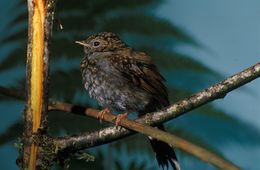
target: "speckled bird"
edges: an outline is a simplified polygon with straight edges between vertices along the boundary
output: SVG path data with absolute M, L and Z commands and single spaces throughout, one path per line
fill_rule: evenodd
M 76 43 L 84 46 L 84 56 L 80 64 L 85 89 L 89 92 L 90 97 L 94 98 L 106 111 L 109 110 L 126 113 L 137 112 L 140 117 L 146 113 L 153 112 L 169 105 L 168 95 L 166 87 L 164 83 L 165 80 L 156 67 L 149 56 L 142 52 L 135 51 L 124 43 L 119 37 L 112 33 L 108 32 L 103 32 L 91 36 L 82 41 L 76 41 Z M 157 160 L 160 167 L 162 168 L 166 167 L 168 170 L 169 164 L 176 170 L 181 170 L 174 151 L 172 147 L 166 143 L 150 138 L 149 138 Z M 163 125 L 159 125 L 158 128 L 164 130 Z

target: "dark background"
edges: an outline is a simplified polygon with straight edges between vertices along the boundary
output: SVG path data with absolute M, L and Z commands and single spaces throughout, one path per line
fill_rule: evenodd
M 234 1 L 228 0 L 211 1 L 205 0 L 129 0 L 125 1 L 113 0 L 95 0 L 89 1 L 79 0 L 75 1 L 59 0 L 56 10 L 56 17 L 53 34 L 51 69 L 51 97 L 55 99 L 84 105 L 90 104 L 94 107 L 98 107 L 94 101 L 90 100 L 83 88 L 79 70 L 79 63 L 83 53 L 82 49 L 73 42 L 89 35 L 102 31 L 111 31 L 116 33 L 133 48 L 144 51 L 152 57 L 167 80 L 171 101 L 174 102 L 211 85 L 259 61 L 260 41 L 260 2 L 256 0 L 245 1 L 241 0 Z M 259 167 L 260 155 L 260 99 L 260 81 L 257 80 L 227 95 L 224 100 L 215 101 L 192 112 L 167 123 L 167 129 L 176 134 L 217 153 L 232 161 L 243 169 L 254 170 Z M 1 0 L 0 9 L 0 86 L 16 88 L 14 89 L 24 90 L 27 25 L 27 6 L 26 1 L 13 0 L 5 1 Z M 72 161 L 71 169 L 155 169 L 157 165 L 146 139 L 139 134 L 110 144 L 95 148 L 86 151 L 95 155 L 96 161 L 92 163 L 86 163 L 82 161 Z M 0 129 L 0 161 L 1 169 L 18 169 L 14 162 L 19 151 L 14 146 L 22 132 L 22 113 L 25 103 L 0 95 L 0 108 L 1 112 Z M 106 125 L 95 120 L 57 112 L 50 114 L 50 132 L 54 135 L 63 135 L 95 130 Z M 183 169 L 205 169 L 210 170 L 215 168 L 189 155 L 177 150 L 178 158 Z M 59 29 L 61 24 L 64 29 Z

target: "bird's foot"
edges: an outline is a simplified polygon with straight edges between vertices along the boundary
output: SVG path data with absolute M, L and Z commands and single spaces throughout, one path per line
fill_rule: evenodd
M 115 121 L 116 127 L 118 127 L 122 119 L 127 117 L 128 113 L 121 113 L 123 114 L 118 114 L 115 119 L 117 119 Z
M 97 118 L 102 124 L 102 120 L 104 120 L 104 115 L 106 114 L 110 114 L 111 112 L 112 111 L 108 108 L 106 108 L 98 112 Z

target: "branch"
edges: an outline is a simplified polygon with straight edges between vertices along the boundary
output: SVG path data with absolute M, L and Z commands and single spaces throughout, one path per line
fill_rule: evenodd
M 175 118 L 184 114 L 187 112 L 216 99 L 224 98 L 226 94 L 239 87 L 259 77 L 260 77 L 260 63 L 257 63 L 249 68 L 228 78 L 227 79 L 208 88 L 191 96 L 191 97 L 181 100 L 158 112 L 148 113 L 141 118 L 136 120 L 137 122 L 144 123 L 148 125 L 154 125 L 162 123 Z M 69 137 L 60 138 L 60 140 L 67 140 L 66 147 L 70 146 L 74 146 L 78 149 L 88 148 L 91 147 L 96 146 L 114 141 L 129 135 L 134 133 L 133 132 L 124 128 L 119 129 L 114 127 L 110 127 L 102 130 L 90 133 L 80 134 L 82 135 L 76 135 Z M 69 104 L 61 102 L 54 102 L 49 104 L 49 110 L 55 110 L 55 109 L 73 113 L 75 114 L 91 116 L 96 118 L 98 110 L 83 107 Z M 105 116 L 105 121 L 110 121 L 114 118 Z M 125 121 L 122 119 L 122 123 Z
M 24 102 L 25 98 L 25 93 L 22 91 L 12 88 L 8 88 L 1 86 L 0 87 L 0 94 L 3 95 L 14 98 L 18 100 L 23 100 Z
M 218 167 L 223 169 L 238 169 L 237 167 L 230 163 L 220 158 L 204 149 L 194 145 L 176 136 L 168 134 L 157 129 L 142 125 L 141 123 L 144 123 L 150 125 L 158 124 L 179 116 L 187 112 L 204 104 L 217 99 L 222 98 L 229 92 L 259 77 L 260 75 L 260 63 L 257 64 L 237 74 L 232 76 L 225 80 L 198 93 L 194 95 L 189 98 L 182 100 L 174 104 L 162 111 L 153 113 L 146 114 L 144 117 L 137 120 L 139 122 L 134 122 L 126 119 L 122 119 L 121 124 L 122 126 L 153 137 L 160 140 L 164 141 L 170 144 L 196 156 L 205 161 L 209 162 Z M 134 133 L 124 128 L 120 130 L 116 128 L 111 127 L 95 132 L 82 134 L 77 136 L 64 137 L 56 139 L 56 144 L 62 148 L 72 148 L 78 150 L 99 145 L 110 142 L 115 140 L 129 135 Z M 96 117 L 98 111 L 90 108 L 86 108 L 65 103 L 59 102 L 55 102 L 50 104 L 49 109 L 54 110 L 61 110 L 87 116 Z M 110 122 L 114 122 L 116 116 L 112 115 L 105 115 L 104 120 Z
M 24 125 L 22 157 L 22 168 L 31 170 L 38 169 L 43 169 L 47 167 L 42 167 L 40 157 L 40 150 L 38 145 L 33 141 L 32 137 L 37 133 L 39 129 L 47 129 L 47 122 L 48 100 L 48 85 L 49 63 L 49 39 L 51 35 L 52 30 L 52 26 L 54 5 L 54 0 L 28 0 L 28 10 L 29 14 L 28 29 L 28 43 L 26 69 L 26 106 L 24 114 Z
M 126 119 L 122 119 L 120 125 L 131 130 L 141 133 L 147 136 L 150 136 L 157 139 L 165 142 L 175 147 L 184 151 L 185 152 L 197 157 L 202 160 L 210 163 L 220 169 L 233 170 L 240 170 L 237 166 L 226 160 L 209 151 L 190 142 L 177 136 L 147 125 L 142 124 L 138 122 Z M 58 146 L 60 151 L 64 150 L 81 150 L 82 148 L 78 146 L 79 142 L 93 141 L 93 138 L 100 138 L 101 134 L 97 134 L 97 132 L 93 132 L 95 133 L 85 135 L 81 135 L 72 137 L 66 137 L 58 138 L 54 141 L 57 148 Z M 80 106 L 76 106 L 68 103 L 57 102 L 50 105 L 50 109 L 55 110 L 59 110 L 68 112 L 72 112 L 76 114 L 82 115 L 84 114 L 96 118 L 96 114 L 100 111 L 89 108 L 85 108 Z M 111 114 L 107 114 L 103 116 L 105 121 L 115 123 L 116 116 Z M 122 131 L 118 130 L 118 133 L 122 133 Z M 116 131 L 112 132 L 113 130 L 110 132 L 115 133 Z M 129 133 L 133 133 L 130 130 Z
M 28 29 L 28 42 L 27 57 L 26 70 L 27 68 L 26 77 L 26 88 L 27 86 L 26 95 L 26 108 L 24 114 L 24 130 L 23 137 L 22 160 L 23 158 L 22 165 L 22 169 L 32 169 L 32 170 L 36 169 L 36 164 L 38 148 L 31 140 L 32 135 L 37 132 L 37 130 L 40 126 L 41 117 L 42 111 L 42 93 L 43 89 L 42 85 L 43 61 L 44 49 L 43 51 L 44 45 L 44 20 L 45 15 L 43 14 L 44 8 L 44 3 L 41 1 L 35 1 L 35 4 L 32 0 L 28 0 L 28 10 L 29 14 Z

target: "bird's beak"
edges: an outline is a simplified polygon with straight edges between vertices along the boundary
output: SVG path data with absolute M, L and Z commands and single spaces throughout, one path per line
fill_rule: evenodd
M 87 45 L 84 41 L 75 41 L 75 43 L 76 43 L 83 46 L 90 47 L 88 43 Z

